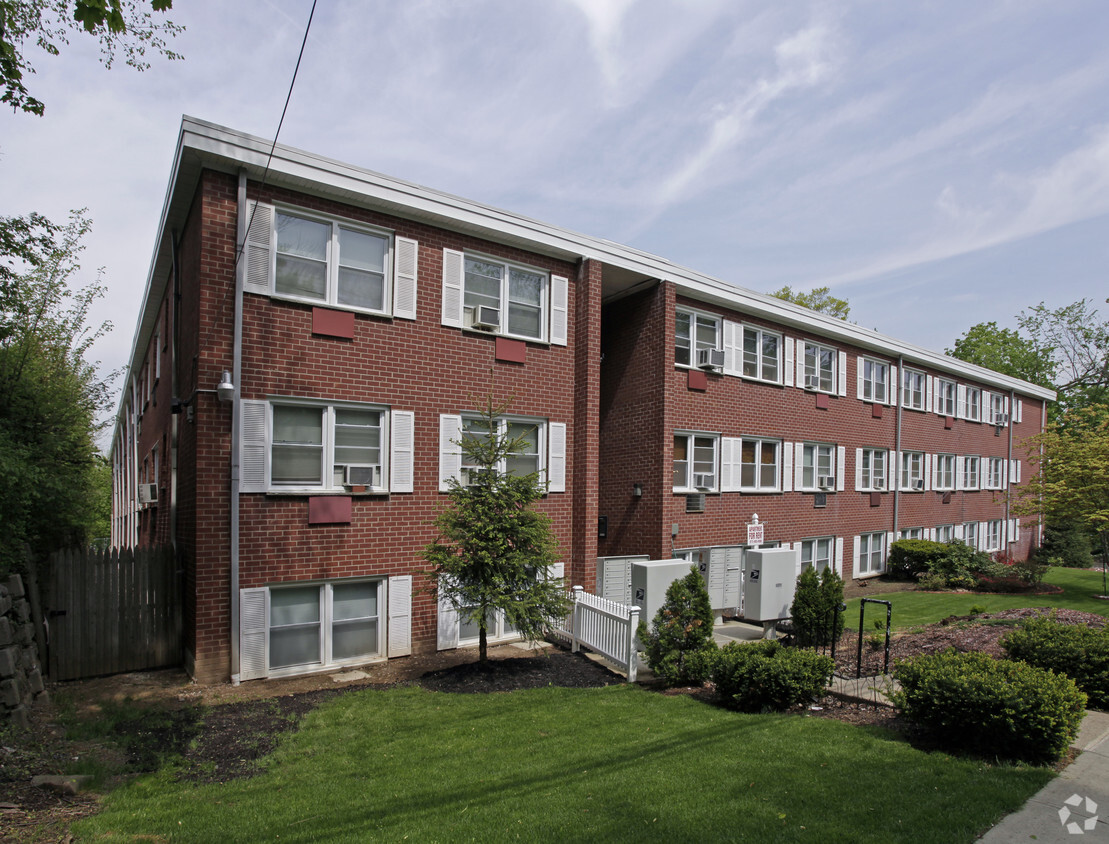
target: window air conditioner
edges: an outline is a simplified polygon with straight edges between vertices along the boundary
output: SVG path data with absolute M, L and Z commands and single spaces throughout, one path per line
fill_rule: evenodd
M 1009 415 L 1005 413 L 1000 413 L 995 415 L 994 424 L 999 426 L 1003 426 L 1008 425 L 1009 421 Z
M 835 485 L 835 478 L 831 475 L 822 475 L 818 477 L 818 487 L 822 489 L 832 489 Z
M 724 351 L 720 349 L 699 349 L 697 352 L 697 367 L 703 369 L 715 369 L 724 367 Z
M 912 481 L 912 489 L 915 491 L 924 491 L 924 479 L 916 479 Z
M 818 376 L 806 375 L 805 378 L 805 388 L 811 390 L 818 390 L 820 385 Z
M 158 495 L 158 488 L 156 483 L 144 483 L 138 485 L 138 500 L 140 504 L 150 504 L 157 503 Z
M 707 473 L 703 474 L 694 474 L 694 487 L 700 490 L 707 490 L 712 488 L 714 479 L 713 475 Z
M 472 306 L 464 308 L 464 326 L 470 328 L 485 331 L 497 331 L 500 327 L 500 312 L 498 308 L 487 306 Z
M 380 466 L 349 465 L 345 467 L 344 483 L 347 485 L 361 485 L 375 487 L 380 485 Z

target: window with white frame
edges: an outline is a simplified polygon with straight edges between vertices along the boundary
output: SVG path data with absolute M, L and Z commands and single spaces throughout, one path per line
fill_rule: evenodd
M 949 380 L 937 378 L 935 383 L 936 395 L 936 412 L 941 415 L 950 416 L 955 416 L 956 412 L 957 386 L 955 382 Z
M 887 404 L 888 396 L 889 364 L 864 358 L 860 360 L 861 366 L 860 378 L 861 384 L 861 397 L 864 401 Z
M 836 467 L 835 462 L 836 446 L 829 444 L 805 443 L 802 450 L 802 456 L 801 489 L 809 490 L 826 489 L 834 489 L 836 482 Z
M 802 386 L 806 389 L 822 392 L 833 393 L 836 389 L 837 351 L 833 348 L 806 341 L 804 345 L 804 370 L 805 382 Z
M 781 446 L 780 441 L 750 438 L 741 438 L 740 483 L 741 489 L 752 491 L 774 491 L 779 489 L 779 473 Z
M 905 368 L 902 372 L 902 407 L 920 410 L 925 410 L 926 394 L 926 375 L 922 372 Z
M 821 537 L 801 541 L 801 562 L 802 570 L 813 568 L 820 574 L 830 566 L 834 566 L 834 547 L 835 541 L 834 537 Z
M 480 308 L 496 310 L 499 334 L 531 340 L 544 340 L 547 322 L 548 274 L 540 270 L 500 259 L 466 255 L 464 262 L 463 287 L 463 307 L 476 316 L 470 322 L 481 317 Z
M 500 417 L 496 420 L 496 430 L 491 432 L 487 420 L 480 417 L 462 415 L 462 483 L 468 484 L 476 480 L 476 473 L 480 471 L 480 464 L 466 448 L 467 440 L 475 441 L 477 448 L 482 448 L 481 440 L 489 440 L 493 437 L 501 437 L 515 446 L 499 463 L 495 468 L 498 473 L 520 476 L 540 473 L 544 464 L 543 460 L 545 425 L 543 421 L 520 418 Z
M 965 418 L 971 421 L 981 421 L 981 392 L 980 388 L 968 386 L 966 390 Z
M 962 485 L 965 490 L 978 490 L 980 482 L 980 458 L 977 456 L 966 456 L 963 460 L 963 472 Z
M 268 640 L 268 667 L 271 673 L 293 673 L 315 666 L 324 666 L 360 661 L 382 655 L 381 640 L 381 581 L 354 581 L 275 587 L 269 589 Z
M 675 492 L 693 492 L 717 489 L 718 435 L 684 432 L 674 434 L 673 467 L 673 488 Z
M 987 522 L 986 541 L 985 551 L 996 551 L 1001 549 L 1001 520 L 991 520 Z
M 743 342 L 742 359 L 742 375 L 746 377 L 777 383 L 781 381 L 781 336 L 757 327 L 744 325 L 742 331 Z
M 899 532 L 899 538 L 907 540 L 919 540 L 923 538 L 923 528 L 919 527 L 903 528 Z
M 511 638 L 516 638 L 519 634 L 511 622 L 507 619 L 503 610 L 490 610 L 486 616 L 485 621 L 487 640 L 497 640 Z M 477 643 L 480 639 L 480 626 L 479 619 L 466 614 L 471 608 L 462 608 L 459 612 L 458 644 L 462 646 Z
M 934 489 L 939 490 L 953 490 L 955 487 L 955 478 L 956 464 L 955 455 L 951 454 L 937 454 L 934 458 Z
M 923 491 L 925 487 L 925 455 L 920 452 L 905 451 L 901 453 L 900 482 L 900 489 L 904 491 Z
M 1005 417 L 1006 398 L 1004 394 L 994 393 L 991 396 L 990 423 L 995 425 L 1002 424 L 1007 421 Z
M 963 523 L 963 540 L 967 546 L 974 548 L 978 547 L 978 521 L 972 521 Z
M 859 554 L 856 562 L 857 566 L 856 576 L 879 574 L 885 570 L 886 536 L 885 532 L 875 532 L 859 536 Z
M 274 402 L 271 406 L 272 416 L 269 458 L 271 487 L 277 489 L 341 489 L 346 484 L 358 484 L 374 490 L 385 490 L 387 476 L 387 410 L 361 405 L 326 405 Z
M 677 309 L 675 319 L 675 363 L 684 366 L 692 366 L 696 364 L 697 352 L 703 349 L 721 349 L 721 321 L 719 317 L 687 310 Z
M 866 491 L 884 490 L 886 486 L 886 464 L 887 452 L 883 449 L 863 448 L 860 454 L 860 489 Z
M 936 542 L 948 543 L 953 541 L 955 536 L 953 523 L 946 525 L 940 525 L 936 527 Z
M 1004 484 L 1004 458 L 996 457 L 990 457 L 988 464 L 988 470 L 987 487 L 991 489 L 1001 489 Z

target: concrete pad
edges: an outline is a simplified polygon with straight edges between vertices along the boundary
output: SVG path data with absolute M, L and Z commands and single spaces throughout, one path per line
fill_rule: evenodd
M 714 626 L 713 635 L 717 644 L 722 646 L 734 641 L 756 641 L 764 638 L 764 632 L 762 626 L 744 622 L 732 621 Z
M 339 683 L 351 682 L 358 680 L 368 679 L 370 675 L 360 670 L 352 670 L 336 674 L 329 675 L 334 682 Z

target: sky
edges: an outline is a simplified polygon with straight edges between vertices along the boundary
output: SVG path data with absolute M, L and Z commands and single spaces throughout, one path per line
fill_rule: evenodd
M 279 142 L 637 249 L 757 292 L 825 286 L 851 303 L 851 322 L 941 352 L 977 322 L 1013 327 L 1019 311 L 1042 302 L 1053 308 L 1087 297 L 1109 315 L 1109 6 L 1104 0 L 980 0 L 788 2 L 759 0 L 319 0 Z M 27 48 L 37 72 L 26 80 L 30 92 L 46 103 L 45 117 L 0 111 L 0 216 L 39 212 L 63 221 L 70 209 L 86 208 L 93 221 L 77 284 L 100 277 L 108 291 L 89 316 L 115 326 L 92 350 L 105 372 L 126 366 L 183 113 L 272 140 L 279 121 L 313 2 L 309 0 L 177 0 L 168 18 L 187 29 L 170 43 L 182 61 L 150 56 L 149 70 L 101 66 L 96 41 L 77 32 L 58 57 Z

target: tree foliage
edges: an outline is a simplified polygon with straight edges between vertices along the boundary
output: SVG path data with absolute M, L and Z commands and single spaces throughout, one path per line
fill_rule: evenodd
M 655 675 L 672 685 L 685 685 L 703 682 L 712 666 L 708 655 L 716 650 L 713 634 L 713 616 L 710 600 L 704 580 L 696 566 L 692 566 L 689 574 L 671 583 L 667 590 L 665 598 L 649 628 L 644 620 L 640 622 L 637 636 L 645 650 L 648 664 Z
M 799 577 L 791 610 L 795 641 L 802 647 L 825 647 L 839 640 L 845 625 L 844 611 L 837 613 L 836 608 L 843 608 L 843 579 L 828 565 L 820 575 L 811 567 L 804 570 Z
M 73 33 L 85 33 L 98 39 L 101 47 L 101 62 L 109 69 L 120 54 L 124 57 L 126 64 L 140 71 L 147 69 L 146 50 L 151 50 L 171 60 L 182 57 L 167 47 L 167 41 L 184 29 L 168 20 L 155 20 L 153 13 L 164 13 L 172 7 L 172 0 L 150 0 L 148 10 L 146 0 L 0 0 L 0 83 L 3 87 L 0 102 L 11 105 L 14 110 L 39 115 L 44 113 L 45 105 L 27 90 L 25 78 L 36 71 L 24 50 L 32 45 L 51 55 L 58 55 Z
M 1000 328 L 995 321 L 973 325 L 963 336 L 955 341 L 953 349 L 948 349 L 947 353 L 962 360 L 1048 388 L 1054 388 L 1055 365 L 1049 350 L 1037 346 L 1032 338 L 1025 337 L 1016 330 Z
M 5 529 L 0 549 L 0 570 L 21 561 L 24 543 L 38 556 L 64 544 L 84 541 L 105 526 L 102 461 L 96 450 L 97 415 L 106 405 L 112 376 L 104 377 L 87 357 L 91 344 L 111 327 L 108 322 L 96 327 L 87 326 L 88 308 L 104 292 L 99 280 L 76 289 L 70 281 L 80 268 L 81 241 L 92 225 L 82 210 L 73 214 L 68 224 L 57 230 L 57 243 L 22 275 L 16 275 L 0 314 L 5 333 L 0 338 L 0 507 L 0 524 Z
M 829 286 L 818 287 L 808 292 L 794 291 L 787 285 L 769 295 L 842 320 L 847 320 L 850 312 L 850 306 L 848 300 L 831 296 Z
M 483 435 L 464 434 L 459 444 L 471 466 L 468 485 L 451 479 L 448 506 L 435 520 L 440 536 L 424 550 L 425 559 L 434 566 L 432 577 L 438 598 L 447 600 L 462 618 L 479 626 L 479 662 L 487 661 L 487 631 L 497 612 L 504 612 L 506 621 L 530 643 L 541 639 L 552 620 L 563 617 L 570 608 L 561 579 L 549 578 L 550 567 L 557 561 L 558 547 L 547 516 L 532 507 L 546 493 L 537 474 L 515 475 L 504 471 L 508 458 L 523 451 L 527 436 L 509 437 L 499 424 L 509 404 L 497 404 L 490 395 L 481 414 Z

